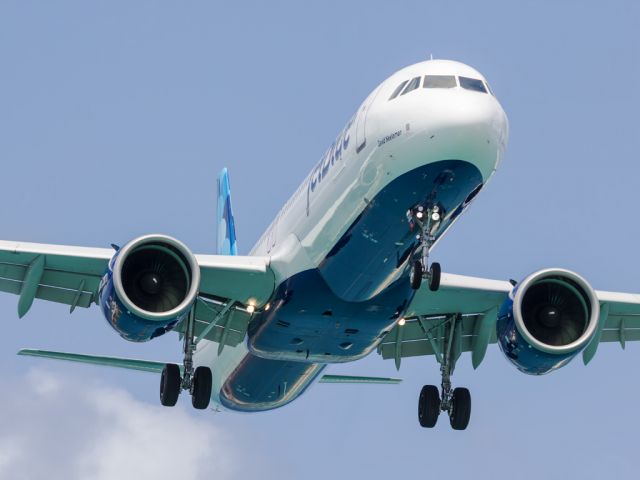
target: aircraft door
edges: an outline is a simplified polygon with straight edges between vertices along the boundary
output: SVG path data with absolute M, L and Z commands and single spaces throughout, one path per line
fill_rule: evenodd
M 366 145 L 366 119 L 370 108 L 381 88 L 379 87 L 371 93 L 363 103 L 359 109 L 356 121 L 356 153 L 359 153 Z
M 358 112 L 356 123 L 356 153 L 358 153 L 364 148 L 366 144 L 365 129 L 365 125 L 367 105 L 368 104 L 364 103 L 363 104 Z

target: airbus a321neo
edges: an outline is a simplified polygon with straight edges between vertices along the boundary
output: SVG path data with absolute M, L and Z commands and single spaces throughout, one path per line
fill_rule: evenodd
M 227 171 L 220 172 L 219 182 L 217 255 L 193 254 L 184 243 L 163 234 L 149 234 L 109 249 L 0 241 L 0 290 L 18 295 L 18 316 L 25 315 L 36 298 L 84 308 L 97 304 L 110 326 L 129 342 L 145 342 L 170 332 L 178 332 L 184 356 L 182 364 L 26 349 L 22 354 L 160 373 L 160 403 L 173 407 L 183 389 L 190 393 L 195 409 L 218 408 L 248 412 L 275 409 L 295 400 L 314 382 L 395 383 L 398 379 L 323 375 L 326 365 L 359 360 L 374 351 L 399 366 L 403 357 L 432 355 L 441 366 L 441 386 L 425 385 L 419 394 L 418 419 L 423 427 L 434 427 L 441 411 L 446 412 L 454 429 L 465 430 L 470 419 L 471 399 L 467 388 L 452 388 L 451 375 L 462 352 L 470 352 L 474 368 L 481 363 L 489 344 L 497 343 L 508 360 L 523 373 L 541 375 L 562 367 L 581 352 L 585 363 L 592 359 L 600 342 L 640 341 L 640 295 L 596 291 L 579 274 L 560 268 L 543 268 L 517 283 L 441 273 L 441 265 L 431 261 L 431 250 L 476 197 L 501 163 L 508 137 L 508 119 L 484 77 L 472 67 L 453 61 L 435 60 L 418 63 L 394 73 L 370 93 L 246 257 L 238 255 Z

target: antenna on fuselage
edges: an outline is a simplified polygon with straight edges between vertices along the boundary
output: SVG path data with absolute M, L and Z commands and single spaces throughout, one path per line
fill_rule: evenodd
M 433 53 L 430 53 L 430 60 L 433 60 Z

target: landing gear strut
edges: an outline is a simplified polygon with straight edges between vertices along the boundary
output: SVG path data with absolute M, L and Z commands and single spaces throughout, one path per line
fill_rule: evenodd
M 459 352 L 453 351 L 453 345 L 456 337 L 461 335 L 462 325 L 461 318 L 457 316 L 451 318 L 445 326 L 441 342 L 442 350 L 438 348 L 435 340 L 429 330 L 427 334 L 434 350 L 441 367 L 441 388 L 440 393 L 435 385 L 425 385 L 421 391 L 418 406 L 418 416 L 421 427 L 433 428 L 437 421 L 440 411 L 448 412 L 451 426 L 454 430 L 463 430 L 467 428 L 469 422 L 471 410 L 471 397 L 468 389 L 460 387 L 452 389 L 451 378 Z
M 419 229 L 417 237 L 420 244 L 421 258 L 413 262 L 410 274 L 410 281 L 412 289 L 416 290 L 420 288 L 423 279 L 429 280 L 429 289 L 432 291 L 437 291 L 440 285 L 441 269 L 440 264 L 436 262 L 429 265 L 429 255 L 430 249 L 435 241 L 435 237 L 431 233 L 432 225 L 440 220 L 440 211 L 438 206 L 436 205 L 426 210 L 423 206 L 418 206 L 412 209 L 407 212 L 411 226 L 417 225 Z
M 196 347 L 194 339 L 195 317 L 195 305 L 188 315 L 187 324 L 184 335 L 183 349 L 184 355 L 182 376 L 179 365 L 173 364 L 166 364 L 162 373 L 160 385 L 160 396 L 161 404 L 165 406 L 174 406 L 177 402 L 181 390 L 187 390 L 191 393 L 193 407 L 197 409 L 205 409 L 209 406 L 212 388 L 212 374 L 210 368 L 203 366 L 193 369 L 193 354 Z

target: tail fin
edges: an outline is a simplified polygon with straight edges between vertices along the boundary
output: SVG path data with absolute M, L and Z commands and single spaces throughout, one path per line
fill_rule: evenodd
M 217 216 L 217 248 L 216 253 L 222 255 L 237 255 L 237 249 L 235 227 L 235 223 L 232 211 L 229 181 L 229 177 L 227 169 L 223 168 L 218 177 L 218 193 Z

